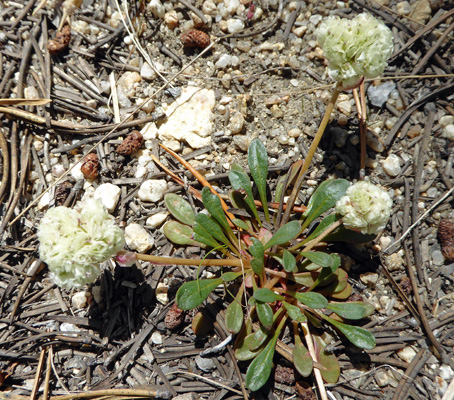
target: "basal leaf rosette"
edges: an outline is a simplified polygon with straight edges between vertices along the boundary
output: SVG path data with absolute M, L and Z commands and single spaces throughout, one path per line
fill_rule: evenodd
M 317 32 L 317 40 L 323 50 L 324 55 L 328 62 L 328 72 L 331 78 L 342 83 L 343 87 L 353 86 L 363 76 L 367 78 L 374 78 L 382 74 L 393 51 L 393 35 L 390 29 L 382 22 L 367 13 L 363 13 L 358 15 L 351 20 L 334 16 L 330 16 L 322 22 Z
M 51 278 L 58 286 L 66 288 L 78 288 L 88 283 L 93 283 L 101 272 L 100 264 L 115 255 L 124 247 L 124 232 L 115 224 L 115 220 L 107 211 L 99 200 L 89 199 L 82 204 L 80 212 L 61 206 L 49 209 L 43 217 L 37 232 L 40 244 L 39 253 L 42 260 L 48 264 Z
M 379 187 L 367 181 L 361 181 L 349 187 L 344 195 L 336 204 L 336 211 L 343 216 L 343 223 L 345 227 L 354 230 L 359 231 L 364 234 L 375 234 L 385 228 L 390 216 L 392 207 L 392 199 L 386 191 Z

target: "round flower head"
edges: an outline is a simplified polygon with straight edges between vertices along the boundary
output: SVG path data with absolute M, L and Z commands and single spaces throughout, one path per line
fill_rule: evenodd
M 386 25 L 367 13 L 361 13 L 351 20 L 341 18 L 334 16 L 329 17 L 322 22 L 317 32 L 317 39 L 328 62 L 328 72 L 331 78 L 342 83 L 343 87 L 349 87 L 358 82 L 361 77 L 374 78 L 382 74 L 393 51 L 393 35 L 391 31 Z
M 343 222 L 344 226 L 350 229 L 360 231 L 364 234 L 374 234 L 383 229 L 386 225 L 391 213 L 392 201 L 388 193 L 379 187 L 365 181 L 361 181 L 353 185 L 348 188 L 345 195 L 336 203 L 336 211 L 343 215 Z
M 124 232 L 115 223 L 114 219 L 106 210 L 99 200 L 90 199 L 83 203 L 80 212 L 62 206 L 49 209 L 43 217 L 38 230 L 38 238 L 40 242 L 40 258 L 48 264 L 51 278 L 57 285 L 65 288 L 80 287 L 85 284 L 94 282 L 101 272 L 100 264 L 113 256 L 124 247 Z

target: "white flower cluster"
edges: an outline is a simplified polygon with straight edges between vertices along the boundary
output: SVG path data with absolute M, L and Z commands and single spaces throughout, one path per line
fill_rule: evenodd
M 114 219 L 106 210 L 99 200 L 89 199 L 82 204 L 80 212 L 62 206 L 49 209 L 43 217 L 37 232 L 40 243 L 39 253 L 42 260 L 48 264 L 51 278 L 58 286 L 69 288 L 76 288 L 95 281 L 101 271 L 100 264 L 113 256 L 125 246 L 124 233 L 115 223 Z
M 372 184 L 366 181 L 362 181 L 353 185 L 348 188 L 345 195 L 336 203 L 336 211 L 343 215 L 343 222 L 344 226 L 350 229 L 360 231 L 364 234 L 375 234 L 386 226 L 390 216 L 392 207 L 392 201 L 388 193 L 379 187 Z
M 317 39 L 328 62 L 328 72 L 331 78 L 342 83 L 344 87 L 352 86 L 363 76 L 370 78 L 374 78 L 382 74 L 393 51 L 393 35 L 390 29 L 383 23 L 367 13 L 362 13 L 350 20 L 333 16 L 329 17 L 322 22 L 317 32 Z

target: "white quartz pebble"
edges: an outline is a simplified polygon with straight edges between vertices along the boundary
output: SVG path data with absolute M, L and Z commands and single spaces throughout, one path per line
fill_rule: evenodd
M 383 164 L 383 168 L 384 170 L 389 176 L 394 177 L 400 174 L 401 171 L 400 160 L 398 156 L 394 154 L 390 154 L 384 161 Z
M 162 199 L 168 187 L 166 180 L 148 180 L 141 184 L 138 194 L 139 199 L 142 201 L 156 202 Z
M 87 293 L 84 291 L 76 293 L 72 298 L 71 301 L 72 306 L 76 309 L 81 309 L 86 307 L 87 305 Z
M 150 234 L 139 224 L 134 223 L 129 225 L 125 229 L 125 240 L 128 247 L 132 250 L 142 253 L 150 249 L 154 244 L 154 240 Z
M 98 186 L 94 193 L 94 199 L 100 199 L 104 206 L 105 206 L 109 213 L 112 213 L 115 209 L 117 205 L 120 198 L 121 191 L 120 187 L 117 186 L 110 183 L 105 183 Z
M 155 228 L 159 226 L 164 222 L 168 215 L 168 213 L 166 212 L 160 212 L 149 217 L 146 221 L 146 225 L 151 226 Z

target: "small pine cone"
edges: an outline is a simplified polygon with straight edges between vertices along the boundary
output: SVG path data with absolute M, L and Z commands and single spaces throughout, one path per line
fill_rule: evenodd
M 407 295 L 409 295 L 412 291 L 412 287 L 411 282 L 409 277 L 403 276 L 399 284 L 403 292 Z
M 139 150 L 142 145 L 143 141 L 143 137 L 141 133 L 139 131 L 135 130 L 130 134 L 130 135 L 125 138 L 121 144 L 117 147 L 116 151 L 118 154 L 125 155 L 130 155 L 138 150 Z
M 59 53 L 67 48 L 71 39 L 71 30 L 70 26 L 66 23 L 61 30 L 62 31 L 57 32 L 55 39 L 48 41 L 47 48 L 50 54 L 54 55 Z
M 454 222 L 449 219 L 444 219 L 440 221 L 438 228 L 438 236 L 441 246 L 441 250 L 443 255 L 447 261 L 454 261 Z
M 81 167 L 81 170 L 83 174 L 85 179 L 96 179 L 98 175 L 98 170 L 99 164 L 97 155 L 95 153 L 91 153 L 86 156 L 84 161 Z
M 181 41 L 185 47 L 196 47 L 205 48 L 210 45 L 210 36 L 205 32 L 195 29 L 191 29 L 181 35 Z
M 65 202 L 73 186 L 69 181 L 65 181 L 57 186 L 56 188 L 55 195 L 55 205 L 58 206 L 62 206 Z
M 167 328 L 172 330 L 177 328 L 180 326 L 184 319 L 184 311 L 178 308 L 176 304 L 174 304 L 167 313 L 165 317 L 164 324 Z

